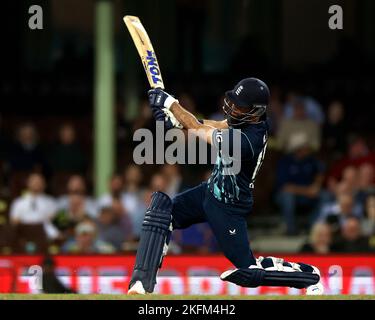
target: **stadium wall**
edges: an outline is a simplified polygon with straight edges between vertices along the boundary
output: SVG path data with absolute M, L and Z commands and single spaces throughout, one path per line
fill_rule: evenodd
M 156 288 L 156 293 L 167 294 L 205 294 L 218 295 L 227 294 L 234 295 L 247 294 L 251 295 L 262 294 L 303 294 L 302 290 L 287 288 L 242 288 L 219 280 L 219 274 L 233 266 L 222 256 L 170 256 L 165 259 L 163 267 L 158 277 L 158 284 Z M 56 273 L 63 284 L 81 293 L 123 294 L 127 292 L 128 283 L 134 261 L 134 256 L 102 256 L 58 256 L 54 257 L 56 265 Z M 290 255 L 284 256 L 286 260 L 295 261 L 303 261 L 318 266 L 322 274 L 322 281 L 327 294 L 375 294 L 375 255 L 343 255 L 325 256 Z M 41 292 L 35 284 L 36 280 L 29 266 L 42 265 L 43 257 L 39 256 L 1 256 L 0 261 L 0 292 L 5 293 L 11 292 L 22 293 L 37 293 Z

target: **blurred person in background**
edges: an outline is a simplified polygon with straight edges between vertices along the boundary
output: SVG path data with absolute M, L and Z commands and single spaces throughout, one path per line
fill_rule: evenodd
M 70 212 L 73 208 L 74 213 L 78 210 L 85 213 L 85 214 L 92 218 L 94 218 L 98 215 L 96 203 L 92 198 L 87 195 L 87 190 L 86 183 L 84 179 L 81 175 L 71 175 L 68 181 L 66 189 L 67 193 L 58 199 L 58 207 L 60 211 Z
M 347 139 L 347 134 L 348 128 L 345 119 L 345 110 L 343 104 L 339 101 L 333 101 L 328 107 L 327 115 L 326 120 L 323 127 L 323 149 L 325 154 L 329 156 L 332 160 L 338 158 L 343 155 L 346 149 Z
M 364 236 L 362 233 L 360 220 L 357 217 L 349 216 L 342 225 L 340 235 L 334 243 L 332 247 L 332 251 L 335 252 L 349 253 L 358 252 L 367 252 L 370 250 L 368 237 Z
M 133 236 L 131 229 L 130 220 L 126 225 L 128 228 L 128 230 L 124 230 L 124 229 L 119 222 L 114 211 L 111 207 L 103 207 L 100 212 L 99 216 L 96 223 L 98 235 L 98 239 L 104 242 L 112 245 L 117 251 L 121 251 L 123 247 L 124 242 L 132 238 Z
M 352 166 L 356 168 L 360 167 L 363 164 L 367 163 L 374 167 L 375 167 L 375 153 L 370 150 L 366 142 L 363 138 L 358 136 L 350 139 L 346 154 L 339 160 L 333 163 L 328 173 L 327 179 L 329 183 L 333 183 L 339 181 L 342 177 L 344 171 L 347 167 Z
M 167 193 L 167 190 L 168 186 L 167 181 L 165 175 L 162 174 L 158 172 L 152 175 L 150 181 L 150 190 L 152 190 L 154 192 L 159 191 L 157 190 Z
M 374 184 L 375 174 L 375 168 L 369 163 L 363 163 L 358 169 L 358 176 L 357 189 L 356 200 L 364 204 L 369 194 L 371 194 L 375 188 L 375 182 Z
M 101 213 L 102 213 L 104 209 L 110 209 L 114 215 L 113 219 L 115 224 L 120 228 L 122 228 L 123 232 L 126 236 L 126 239 L 132 238 L 133 234 L 132 227 L 132 220 L 127 211 L 126 207 L 127 203 L 126 198 L 123 191 L 124 185 L 122 175 L 118 174 L 114 174 L 111 178 L 109 182 L 109 192 L 101 196 L 98 200 L 98 207 Z
M 338 195 L 342 193 L 349 193 L 353 195 L 353 196 L 357 194 L 358 190 L 358 169 L 353 166 L 349 166 L 344 169 L 341 179 L 339 181 L 332 179 L 327 180 L 326 188 L 321 196 L 322 207 L 327 206 L 325 205 L 330 205 L 336 201 Z
M 294 100 L 292 106 L 292 113 L 290 117 L 287 117 L 282 120 L 276 137 L 277 141 L 277 145 L 282 151 L 287 153 L 291 152 L 295 145 L 299 140 L 309 141 L 311 147 L 314 151 L 319 150 L 320 144 L 320 129 L 319 125 L 308 117 L 306 112 L 306 108 L 303 100 L 299 98 Z
M 332 232 L 329 224 L 320 222 L 314 224 L 311 230 L 309 240 L 308 242 L 304 244 L 300 250 L 301 253 L 329 254 L 330 253 L 332 241 Z
M 112 205 L 115 201 L 119 201 L 123 206 L 123 196 L 124 182 L 121 174 L 114 174 L 110 179 L 108 185 L 108 190 L 109 192 L 99 197 L 97 203 L 100 209 L 106 207 L 111 207 Z M 125 207 L 124 210 L 125 212 Z
M 10 169 L 14 172 L 18 171 L 30 173 L 32 171 L 45 173 L 46 169 L 46 163 L 44 154 L 40 145 L 39 145 L 37 132 L 35 127 L 32 123 L 28 123 L 21 126 L 18 130 L 15 143 L 11 147 L 9 151 L 9 155 L 8 162 L 9 160 Z
M 140 220 L 143 220 L 144 212 L 143 212 L 141 218 L 139 215 L 139 208 L 142 207 L 143 199 L 142 200 L 144 190 L 141 187 L 143 176 L 142 172 L 139 166 L 133 164 L 129 164 L 126 168 L 123 175 L 124 179 L 123 198 L 124 209 L 125 209 L 131 221 L 134 233 L 137 234 L 138 230 L 138 226 L 140 225 Z
M 54 172 L 66 173 L 73 174 L 84 174 L 86 169 L 86 159 L 85 155 L 80 146 L 76 140 L 76 131 L 72 124 L 63 124 L 59 131 L 59 138 L 57 143 L 51 149 L 49 153 L 49 161 L 50 165 Z
M 133 229 L 133 233 L 136 239 L 139 239 L 144 218 L 145 212 L 149 206 L 151 202 L 151 197 L 153 192 L 150 188 L 146 188 L 142 194 L 141 200 L 137 208 L 136 209 L 135 213 L 132 217 Z
M 166 189 L 166 193 L 171 197 L 174 197 L 177 193 L 181 191 L 182 182 L 182 178 L 179 165 L 175 164 L 165 164 L 161 169 L 161 173 L 166 181 L 167 185 Z
M 132 223 L 133 228 L 133 232 L 136 239 L 138 239 L 140 235 L 143 221 L 145 214 L 145 212 L 151 202 L 151 197 L 153 192 L 160 190 L 166 193 L 167 187 L 167 181 L 164 175 L 157 172 L 151 176 L 149 186 L 144 190 L 140 194 L 139 202 L 132 215 L 130 215 Z
M 65 238 L 71 236 L 74 230 L 74 227 L 79 223 L 89 218 L 90 216 L 86 210 L 85 199 L 85 195 L 77 193 L 73 193 L 68 196 L 66 205 L 59 209 L 53 221 L 54 225 L 61 231 L 64 233 Z
M 367 236 L 375 236 L 375 189 L 374 189 L 371 194 L 368 195 L 365 202 L 365 215 L 363 220 L 362 221 L 362 226 L 363 234 Z
M 40 173 L 32 173 L 27 180 L 27 190 L 23 195 L 17 198 L 12 202 L 10 210 L 10 218 L 11 224 L 15 226 L 20 225 L 43 225 L 46 234 L 50 239 L 54 239 L 58 237 L 59 233 L 56 228 L 54 228 L 51 222 L 56 213 L 57 207 L 54 199 L 44 193 L 45 189 L 45 179 Z
M 346 192 L 343 191 L 337 195 L 337 200 L 330 206 L 325 207 L 321 212 L 319 220 L 327 223 L 330 225 L 334 235 L 337 235 L 341 227 L 347 219 L 351 217 L 362 218 L 363 214 L 361 207 L 356 207 L 354 197 L 352 193 Z
M 124 192 L 127 193 L 136 193 L 140 192 L 141 188 L 141 185 L 143 178 L 142 172 L 139 166 L 134 164 L 129 164 L 126 168 L 124 172 Z
M 294 151 L 280 159 L 277 167 L 276 180 L 276 189 L 277 191 L 276 200 L 281 209 L 286 225 L 288 235 L 293 235 L 297 233 L 296 218 L 297 208 L 301 207 L 313 214 L 317 207 L 318 198 L 320 193 L 323 180 L 323 173 L 324 169 L 322 163 L 314 156 L 308 139 L 303 139 L 293 146 Z
M 306 117 L 310 119 L 320 126 L 324 120 L 324 114 L 322 110 L 322 106 L 312 97 L 308 96 L 305 96 L 295 90 L 288 92 L 286 102 L 284 108 L 284 114 L 286 118 L 293 118 L 295 104 L 302 103 L 305 107 Z
M 67 241 L 62 247 L 62 252 L 66 253 L 75 254 L 110 254 L 115 252 L 115 249 L 112 245 L 97 238 L 97 230 L 94 222 L 89 220 L 85 220 L 77 225 L 75 228 L 74 238 Z

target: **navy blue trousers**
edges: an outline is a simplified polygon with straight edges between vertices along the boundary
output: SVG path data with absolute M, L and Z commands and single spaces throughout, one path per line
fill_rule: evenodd
M 177 195 L 173 200 L 173 208 L 172 212 L 174 229 L 183 229 L 197 223 L 208 222 L 224 255 L 231 261 L 236 268 L 246 268 L 255 263 L 255 258 L 250 248 L 247 233 L 247 225 L 246 218 L 252 208 L 248 206 L 244 207 L 221 203 L 208 191 L 207 186 L 205 182 L 195 187 L 187 190 Z

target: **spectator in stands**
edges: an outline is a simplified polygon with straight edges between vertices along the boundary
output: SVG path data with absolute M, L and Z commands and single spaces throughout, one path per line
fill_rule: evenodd
M 75 226 L 79 223 L 89 218 L 90 216 L 86 209 L 86 205 L 85 196 L 82 194 L 76 193 L 68 194 L 67 203 L 60 207 L 56 216 L 53 221 L 55 225 L 59 230 L 64 232 L 66 238 L 72 233 Z
M 75 228 L 75 234 L 74 239 L 68 240 L 62 247 L 62 252 L 66 253 L 79 254 L 110 254 L 115 252 L 115 248 L 110 244 L 103 241 L 97 238 L 97 231 L 94 223 L 89 220 L 85 220 L 77 225 Z
M 124 184 L 122 176 L 119 174 L 115 174 L 110 178 L 109 185 L 109 192 L 101 196 L 98 200 L 98 205 L 100 209 L 104 208 L 105 207 L 111 207 L 114 201 L 118 201 L 122 202 Z
M 98 239 L 111 244 L 117 251 L 121 251 L 123 247 L 123 243 L 128 239 L 132 239 L 131 227 L 130 222 L 128 225 L 129 229 L 127 233 L 118 222 L 116 215 L 112 207 L 103 207 L 101 210 L 97 221 Z
M 305 107 L 306 117 L 310 119 L 316 123 L 316 124 L 321 125 L 324 121 L 324 114 L 322 110 L 322 106 L 313 98 L 308 96 L 305 96 L 298 92 L 299 91 L 293 90 L 295 91 L 290 91 L 287 95 L 287 99 L 284 108 L 284 113 L 286 118 L 292 118 L 295 111 L 293 110 L 296 103 L 302 102 Z
M 305 253 L 327 254 L 331 251 L 332 238 L 332 234 L 330 226 L 326 223 L 319 222 L 314 224 L 311 230 L 309 241 L 308 243 L 304 244 L 300 251 L 300 252 Z
M 83 213 L 94 219 L 97 215 L 97 209 L 95 201 L 91 197 L 87 196 L 87 190 L 85 181 L 83 177 L 79 175 L 72 175 L 69 179 L 67 185 L 67 194 L 60 197 L 58 201 L 58 205 L 59 211 L 65 211 L 67 214 L 71 211 Z
M 346 149 L 347 139 L 347 126 L 345 121 L 345 117 L 343 104 L 339 101 L 333 101 L 328 108 L 327 117 L 323 129 L 323 146 L 325 153 L 334 159 L 339 157 L 343 155 Z
M 335 235 L 338 233 L 341 227 L 345 222 L 348 218 L 353 217 L 361 218 L 363 216 L 362 207 L 355 207 L 354 197 L 352 193 L 346 192 L 342 192 L 337 195 L 337 200 L 330 206 L 325 207 L 323 211 L 320 214 L 320 221 L 324 221 L 331 225 L 332 230 Z
M 132 220 L 133 224 L 133 232 L 136 238 L 139 238 L 142 225 L 145 212 L 151 202 L 151 197 L 153 192 L 150 188 L 146 188 L 142 194 L 141 201 L 139 204 L 137 209 Z
M 50 151 L 49 155 L 49 159 L 50 165 L 53 171 L 56 172 L 74 174 L 84 174 L 86 169 L 86 159 L 85 155 L 76 140 L 76 132 L 74 127 L 70 124 L 65 124 L 60 127 L 59 133 L 59 139 L 58 143 L 53 146 Z
M 124 185 L 123 180 L 121 175 L 116 174 L 111 177 L 109 184 L 109 193 L 106 194 L 100 197 L 98 201 L 98 206 L 100 211 L 103 212 L 103 209 L 108 209 L 112 210 L 114 222 L 117 226 L 123 230 L 122 232 L 126 235 L 126 239 L 130 239 L 133 235 L 132 228 L 132 221 L 126 209 L 127 201 L 125 196 L 123 192 Z
M 358 169 L 358 173 L 357 192 L 356 197 L 357 201 L 363 202 L 364 204 L 369 194 L 371 194 L 375 188 L 375 182 L 374 184 L 375 176 L 375 168 L 369 163 L 363 163 Z
M 345 169 L 350 166 L 357 168 L 366 163 L 370 164 L 374 169 L 375 165 L 375 153 L 370 150 L 365 140 L 361 137 L 354 137 L 349 143 L 347 154 L 340 160 L 334 163 L 328 173 L 328 183 L 332 183 L 336 182 L 340 180 Z
M 320 129 L 318 124 L 312 120 L 308 118 L 305 108 L 304 100 L 300 99 L 293 100 L 292 109 L 293 112 L 291 116 L 286 118 L 281 122 L 279 130 L 276 138 L 278 147 L 283 151 L 288 153 L 291 152 L 295 144 L 298 144 L 300 140 L 306 141 L 306 140 L 310 141 L 310 145 L 313 150 L 318 150 L 320 146 Z
M 12 171 L 30 172 L 33 171 L 37 172 L 41 172 L 45 171 L 46 167 L 46 163 L 43 151 L 38 142 L 36 130 L 34 124 L 28 123 L 21 126 L 18 131 L 16 141 L 11 148 L 9 156 L 9 164 Z
M 349 253 L 356 252 L 369 252 L 369 241 L 368 237 L 367 237 L 362 234 L 360 221 L 357 217 L 351 216 L 346 219 L 342 226 L 341 230 L 341 234 L 335 242 L 332 247 L 332 252 L 345 252 Z
M 339 181 L 332 179 L 327 180 L 327 184 L 325 189 L 321 196 L 321 202 L 323 207 L 328 205 L 329 206 L 336 201 L 338 194 L 345 193 L 349 193 L 353 195 L 357 194 L 358 188 L 358 171 L 354 166 L 349 166 L 344 170 L 341 178 Z
M 362 223 L 362 228 L 364 235 L 369 236 L 375 236 L 375 189 L 372 193 L 368 195 L 365 204 L 365 216 Z
M 124 184 L 123 199 L 124 207 L 131 220 L 132 225 L 134 234 L 138 235 L 139 229 L 143 220 L 144 212 L 141 214 L 139 214 L 139 210 L 142 206 L 143 200 L 143 191 L 141 185 L 143 177 L 140 167 L 134 164 L 130 164 L 125 170 L 124 175 Z
M 166 193 L 172 198 L 179 192 L 181 191 L 182 179 L 182 177 L 180 171 L 180 167 L 176 164 L 173 165 L 169 164 L 164 164 L 161 170 L 161 173 L 166 181 L 167 185 L 166 189 Z
M 313 154 L 307 138 L 295 145 L 293 153 L 284 156 L 279 162 L 277 168 L 276 186 L 277 190 L 277 201 L 281 209 L 287 228 L 287 234 L 292 235 L 297 232 L 295 218 L 298 207 L 303 207 L 312 213 L 317 208 L 317 200 L 320 192 L 323 179 L 323 166 Z
M 43 176 L 38 173 L 32 173 L 27 180 L 27 189 L 25 194 L 17 198 L 12 202 L 10 210 L 10 220 L 13 225 L 43 225 L 46 233 L 48 237 L 53 239 L 58 237 L 58 231 L 51 225 L 51 219 L 55 216 L 57 207 L 53 198 L 44 193 L 45 187 L 45 181 Z
M 150 188 L 153 192 L 157 191 L 161 191 L 166 193 L 167 191 L 168 186 L 167 181 L 165 175 L 163 175 L 160 173 L 157 173 L 153 174 L 150 180 Z

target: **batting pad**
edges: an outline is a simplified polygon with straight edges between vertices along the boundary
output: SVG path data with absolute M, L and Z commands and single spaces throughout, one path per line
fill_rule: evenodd
M 273 286 L 291 287 L 301 289 L 318 283 L 320 279 L 320 275 L 318 269 L 310 265 L 302 263 L 295 263 L 287 262 L 282 259 L 273 257 L 269 257 L 265 258 L 261 257 L 257 260 L 257 265 L 251 266 L 248 268 L 244 268 L 227 271 L 220 276 L 223 281 L 228 281 L 244 287 Z
M 172 202 L 168 195 L 161 192 L 155 192 L 152 196 L 151 203 L 145 214 L 140 240 L 137 252 L 135 266 L 129 288 L 137 281 L 141 281 L 145 290 L 150 293 L 153 292 L 156 281 L 156 276 L 158 269 L 161 264 L 162 259 L 166 252 L 166 245 L 171 233 L 170 229 L 172 217 Z

